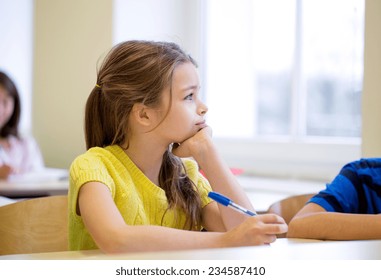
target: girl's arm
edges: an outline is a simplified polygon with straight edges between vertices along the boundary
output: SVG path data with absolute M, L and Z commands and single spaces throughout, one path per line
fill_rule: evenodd
M 324 208 L 314 203 L 309 203 L 301 210 L 297 214 L 290 222 L 287 237 L 306 238 L 328 240 L 353 240 L 376 239 L 381 239 L 381 215 L 359 214 L 351 214 L 332 212 L 326 212 Z
M 13 172 L 13 168 L 8 165 L 5 164 L 0 166 L 0 179 L 8 179 L 8 178 Z
M 197 134 L 183 142 L 178 148 L 173 149 L 173 153 L 181 157 L 187 157 L 191 156 L 195 159 L 207 178 L 213 190 L 222 194 L 232 199 L 235 203 L 239 204 L 248 209 L 253 211 L 254 209 L 249 199 L 239 184 L 237 180 L 219 154 L 211 138 L 211 127 L 206 127 L 198 132 Z M 224 226 L 228 230 L 242 223 L 248 217 L 222 205 L 218 205 L 220 215 L 222 219 Z
M 109 190 L 104 184 L 97 182 L 89 182 L 82 186 L 79 195 L 78 201 L 80 214 L 87 229 L 100 249 L 107 253 L 172 250 L 242 246 L 259 245 L 273 242 L 276 238 L 275 235 L 286 230 L 282 223 L 281 218 L 275 215 L 263 215 L 260 220 L 256 217 L 249 218 L 239 226 L 226 233 L 214 232 L 203 232 L 180 230 L 166 227 L 156 226 L 130 226 L 125 223 L 112 198 Z

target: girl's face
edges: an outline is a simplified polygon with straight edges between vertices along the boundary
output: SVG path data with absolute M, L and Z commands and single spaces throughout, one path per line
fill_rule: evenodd
M 206 105 L 200 100 L 200 87 L 198 74 L 194 65 L 191 62 L 178 65 L 174 71 L 172 83 L 172 97 L 171 106 L 167 116 L 162 123 L 158 126 L 159 131 L 163 136 L 168 138 L 168 143 L 180 143 L 196 134 L 198 131 L 206 126 L 205 119 L 205 115 L 208 109 Z M 161 111 L 164 115 L 168 110 L 170 99 L 170 91 L 169 88 L 163 92 Z
M 9 120 L 12 115 L 14 108 L 14 100 L 2 86 L 0 86 L 0 127 L 3 127 Z

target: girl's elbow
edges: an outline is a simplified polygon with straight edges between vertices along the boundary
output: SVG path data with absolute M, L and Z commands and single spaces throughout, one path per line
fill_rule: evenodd
M 96 241 L 96 242 L 98 246 L 101 251 L 107 254 L 114 254 L 126 252 L 126 242 L 127 238 L 123 237 L 121 233 L 122 232 L 114 231 L 116 232 L 112 232 L 106 233 Z
M 124 252 L 120 249 L 121 247 L 115 242 L 104 242 L 106 243 L 99 244 L 99 248 L 103 253 L 108 254 L 116 254 Z

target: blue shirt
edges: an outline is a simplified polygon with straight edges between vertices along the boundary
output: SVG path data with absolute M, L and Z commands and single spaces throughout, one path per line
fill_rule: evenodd
M 319 205 L 329 212 L 353 213 L 362 214 L 377 214 L 381 213 L 381 158 L 366 158 L 346 164 L 332 182 L 326 186 L 326 189 L 321 191 L 309 201 Z

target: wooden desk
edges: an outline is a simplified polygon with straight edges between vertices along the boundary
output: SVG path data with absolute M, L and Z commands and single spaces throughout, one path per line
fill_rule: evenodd
M 58 252 L 50 253 L 11 255 L 0 256 L 0 260 L 71 260 L 75 259 L 90 260 L 255 260 L 332 260 L 381 260 L 381 240 L 357 241 L 323 241 L 303 239 L 290 239 L 282 238 L 268 246 L 242 247 L 234 248 L 212 249 L 192 250 L 161 252 L 119 254 L 115 255 L 108 255 L 104 254 L 98 250 Z
M 67 170 L 60 169 L 46 168 L 40 172 L 24 174 L 10 177 L 8 180 L 0 180 L 0 196 L 3 196 L 11 198 L 30 197 L 34 197 L 52 195 L 58 195 L 67 194 L 69 185 L 68 176 Z

